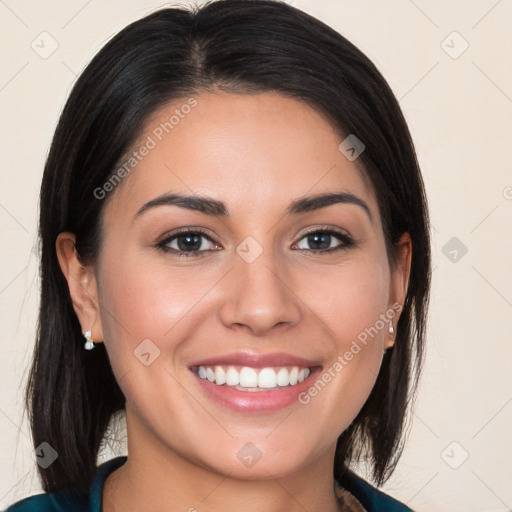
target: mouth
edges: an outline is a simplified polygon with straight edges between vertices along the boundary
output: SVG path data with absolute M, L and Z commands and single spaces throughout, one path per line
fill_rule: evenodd
M 310 376 L 312 369 L 308 367 L 290 366 L 255 368 L 247 366 L 204 365 L 191 367 L 192 371 L 200 378 L 218 386 L 225 386 L 242 391 L 265 391 L 287 387 L 293 387 L 307 379 Z
M 254 413 L 270 412 L 299 403 L 298 396 L 310 386 L 316 376 L 320 374 L 322 366 L 319 362 L 305 359 L 284 353 L 262 354 L 239 352 L 195 362 L 188 367 L 194 375 L 199 386 L 208 398 L 223 406 L 239 412 Z

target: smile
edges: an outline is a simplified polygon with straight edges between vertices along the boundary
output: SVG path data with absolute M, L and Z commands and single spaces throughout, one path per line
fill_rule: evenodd
M 227 366 L 219 365 L 205 366 L 201 365 L 192 370 L 201 378 L 219 386 L 226 386 L 243 391 L 260 391 L 295 386 L 309 377 L 311 373 L 311 369 L 307 367 L 291 366 L 256 368 L 245 366 Z

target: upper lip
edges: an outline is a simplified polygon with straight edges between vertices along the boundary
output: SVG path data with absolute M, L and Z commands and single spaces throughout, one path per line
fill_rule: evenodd
M 291 366 L 310 367 L 322 366 L 319 362 L 302 358 L 294 355 L 282 352 L 260 354 L 249 352 L 237 352 L 218 356 L 194 362 L 189 366 L 193 367 L 202 366 L 227 365 L 234 365 L 261 368 L 276 366 Z

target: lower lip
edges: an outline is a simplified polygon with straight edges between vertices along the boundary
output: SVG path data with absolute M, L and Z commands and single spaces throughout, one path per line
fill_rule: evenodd
M 312 369 L 307 379 L 295 386 L 277 387 L 267 391 L 241 391 L 225 385 L 220 386 L 199 377 L 194 371 L 193 373 L 202 389 L 212 398 L 222 405 L 238 412 L 268 412 L 278 410 L 289 406 L 294 403 L 298 403 L 298 397 L 300 393 L 304 392 L 311 386 L 314 381 L 316 376 L 321 372 L 321 367 Z

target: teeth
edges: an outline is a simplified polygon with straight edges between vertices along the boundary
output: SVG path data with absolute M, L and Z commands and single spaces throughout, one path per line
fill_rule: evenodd
M 218 366 L 216 366 L 214 375 L 216 384 L 221 385 L 225 383 L 226 381 L 226 373 L 222 367 Z
M 277 373 L 277 385 L 280 386 L 288 386 L 290 383 L 290 375 L 287 369 L 285 368 L 281 368 Z
M 240 386 L 245 387 L 257 387 L 258 383 L 258 373 L 253 368 L 247 367 L 243 367 L 240 373 Z
M 275 370 L 271 368 L 265 368 L 260 371 L 258 378 L 258 387 L 263 388 L 275 388 L 277 385 L 277 376 Z
M 231 366 L 225 368 L 217 365 L 212 367 L 199 366 L 197 372 L 199 377 L 220 386 L 221 385 L 231 386 L 240 389 L 249 388 L 246 390 L 256 391 L 259 389 L 271 389 L 279 387 L 293 386 L 303 381 L 311 374 L 310 368 L 289 367 L 282 367 L 274 368 L 270 367 L 259 369 L 248 367 L 242 367 L 239 372 L 235 367 Z
M 229 367 L 227 371 L 226 380 L 226 384 L 229 386 L 235 386 L 240 384 L 240 377 L 239 373 L 235 368 L 231 367 Z M 200 370 L 203 367 L 199 367 Z M 199 376 L 201 377 L 200 373 Z
M 210 368 L 208 367 L 206 370 L 206 377 L 210 382 L 214 382 L 216 380 L 214 371 Z

